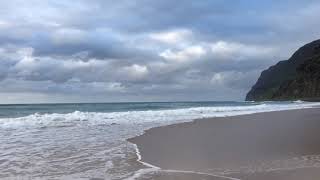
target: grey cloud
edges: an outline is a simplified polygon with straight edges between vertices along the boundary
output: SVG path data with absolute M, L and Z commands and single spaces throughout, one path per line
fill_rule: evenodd
M 59 94 L 60 98 L 73 93 L 76 100 L 84 96 L 95 100 L 102 97 L 126 100 L 186 100 L 190 97 L 200 99 L 241 99 L 256 79 L 260 71 L 280 60 L 286 59 L 297 48 L 307 42 L 317 38 L 320 34 L 315 29 L 319 24 L 318 19 L 320 4 L 315 0 L 299 1 L 279 1 L 275 2 L 265 1 L 213 1 L 209 0 L 199 1 L 184 0 L 178 2 L 166 0 L 161 1 L 137 0 L 106 1 L 100 0 L 80 0 L 75 2 L 60 0 L 50 0 L 46 1 L 34 0 L 27 1 L 13 0 L 0 2 L 0 77 L 1 93 L 15 93 L 25 97 L 33 93 L 47 94 L 43 97 L 50 99 L 50 95 Z

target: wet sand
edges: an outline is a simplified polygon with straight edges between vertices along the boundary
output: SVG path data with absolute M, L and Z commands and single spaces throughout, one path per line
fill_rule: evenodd
M 213 176 L 212 175 L 208 175 L 189 173 L 173 173 L 159 172 L 159 173 L 148 175 L 144 177 L 142 177 L 138 180 L 226 180 L 225 178 Z
M 221 118 L 212 118 L 196 120 L 192 122 L 173 125 L 155 128 L 148 130 L 142 135 L 128 140 L 131 142 L 137 144 L 143 161 L 159 167 L 165 170 L 176 170 L 193 171 L 226 176 L 238 179 L 261 180 L 267 179 L 280 180 L 290 179 L 293 180 L 313 180 L 320 177 L 320 145 L 320 109 L 316 108 L 312 109 L 294 110 L 287 111 L 260 113 L 256 114 Z M 213 177 L 207 178 L 192 178 L 191 175 L 181 174 L 179 175 L 161 175 L 150 179 L 178 179 L 182 176 L 186 179 L 222 179 Z
M 268 172 L 253 173 L 245 174 L 241 174 L 233 175 L 231 176 L 235 176 L 240 179 L 247 180 L 312 180 L 319 179 L 320 175 L 320 168 L 315 168 L 309 167 L 311 168 L 305 168 L 289 170 L 284 170 Z

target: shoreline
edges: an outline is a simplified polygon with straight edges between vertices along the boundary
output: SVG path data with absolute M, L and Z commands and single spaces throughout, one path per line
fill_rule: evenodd
M 319 107 L 313 107 L 311 108 L 305 108 L 301 109 L 287 110 L 267 112 L 261 112 L 250 114 L 231 116 L 224 117 L 202 118 L 195 119 L 189 122 L 185 122 L 168 125 L 157 127 L 152 128 L 145 130 L 143 134 L 132 138 L 127 139 L 127 141 L 135 145 L 136 149 L 137 161 L 149 168 L 152 168 L 160 172 L 168 172 L 166 173 L 173 172 L 177 173 L 190 174 L 207 175 L 218 178 L 226 179 L 241 180 L 238 177 L 246 176 L 244 175 L 248 173 L 239 172 L 241 173 L 237 172 L 232 173 L 232 171 L 228 173 L 216 173 L 210 172 L 208 173 L 198 169 L 192 170 L 181 168 L 169 168 L 160 164 L 156 164 L 151 161 L 142 154 L 147 153 L 145 152 L 140 153 L 142 148 L 142 151 L 145 151 L 143 148 L 145 142 L 138 142 L 144 137 L 149 135 L 152 140 L 152 134 L 156 131 L 164 131 L 170 129 L 170 128 L 183 129 L 183 126 L 192 126 L 196 124 L 200 124 L 208 121 L 213 122 L 218 120 L 225 119 L 224 120 L 250 118 L 245 120 L 248 121 L 251 117 L 256 116 L 266 116 L 279 113 L 282 114 L 287 114 L 301 112 L 305 111 L 306 112 L 314 112 L 318 113 Z M 281 169 L 276 171 L 291 171 L 289 167 L 289 169 Z M 293 169 L 304 169 L 305 167 L 295 168 Z M 160 180 L 168 178 L 163 178 L 159 177 Z M 187 179 L 190 177 L 186 177 L 183 179 Z M 162 156 L 161 154 L 157 156 Z M 273 172 L 272 170 L 268 172 Z M 178 177 L 174 179 L 179 179 Z M 253 120 L 255 119 L 250 119 Z M 319 133 L 320 135 L 320 130 Z M 320 150 L 319 153 L 320 155 Z

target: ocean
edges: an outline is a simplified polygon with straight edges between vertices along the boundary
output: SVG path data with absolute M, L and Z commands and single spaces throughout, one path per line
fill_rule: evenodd
M 126 139 L 142 134 L 145 129 L 210 117 L 220 117 L 273 111 L 308 108 L 320 105 L 320 103 L 316 103 L 297 101 L 287 102 L 150 102 L 128 103 L 97 103 L 75 104 L 30 104 L 0 105 L 0 179 L 80 179 L 89 179 L 93 180 L 106 179 L 133 179 L 141 177 L 155 170 L 138 162 L 136 146 L 126 141 Z

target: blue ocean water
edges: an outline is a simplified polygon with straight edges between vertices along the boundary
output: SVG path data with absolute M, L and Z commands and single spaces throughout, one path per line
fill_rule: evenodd
M 61 114 L 71 113 L 76 111 L 85 112 L 115 112 L 138 111 L 158 110 L 177 109 L 197 107 L 210 107 L 245 106 L 249 106 L 263 104 L 285 104 L 295 103 L 290 101 L 284 102 L 262 102 L 230 101 L 205 101 L 203 102 L 134 102 L 112 103 L 76 103 L 54 104 L 0 104 L 0 118 L 13 117 L 20 117 L 30 115 L 36 113 L 40 114 L 57 113 L 63 113 Z
M 287 102 L 166 102 L 110 103 L 64 104 L 30 104 L 0 105 L 0 179 L 117 179 L 133 179 L 149 172 L 147 168 L 137 161 L 136 147 L 125 140 L 141 134 L 147 129 L 160 126 L 183 122 L 191 121 L 198 118 L 231 116 L 261 112 L 295 109 L 311 108 L 320 104 L 297 101 Z

